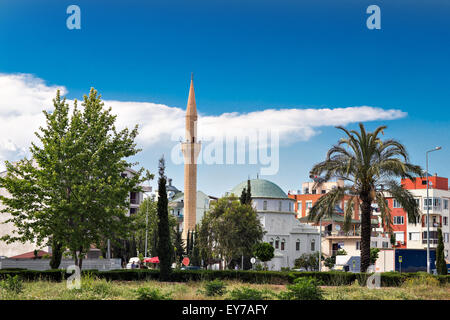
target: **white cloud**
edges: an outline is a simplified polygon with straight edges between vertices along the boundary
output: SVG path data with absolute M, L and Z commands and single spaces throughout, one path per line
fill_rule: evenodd
M 285 144 L 290 144 L 299 141 L 306 141 L 320 132 L 319 128 L 325 126 L 345 125 L 361 121 L 390 120 L 406 117 L 406 113 L 396 109 L 387 110 L 368 106 L 359 106 L 343 108 L 303 109 L 269 109 L 247 113 L 224 113 L 220 115 L 205 115 L 201 113 L 202 106 L 198 106 L 200 112 L 198 128 L 200 140 L 230 134 L 237 136 L 246 136 L 248 132 L 263 128 L 269 128 L 278 131 L 280 139 Z M 41 79 L 29 74 L 0 74 L 0 169 L 3 169 L 3 160 L 15 160 L 26 153 L 32 141 L 36 141 L 35 132 L 46 123 L 42 110 L 52 108 L 52 100 L 55 96 L 56 90 L 60 88 L 62 95 L 67 94 L 67 89 L 63 86 L 49 86 Z M 143 147 L 162 145 L 179 138 L 184 137 L 184 108 L 173 107 L 147 102 L 133 102 L 105 100 L 105 106 L 111 106 L 114 113 L 118 115 L 117 119 L 118 127 L 133 127 L 136 123 L 140 126 L 138 142 Z

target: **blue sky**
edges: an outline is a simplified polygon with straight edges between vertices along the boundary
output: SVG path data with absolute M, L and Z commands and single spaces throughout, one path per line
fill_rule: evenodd
M 323 0 L 293 1 L 171 1 L 8 1 L 0 0 L 0 74 L 26 73 L 43 80 L 47 86 L 64 86 L 70 99 L 79 98 L 93 86 L 108 100 L 151 102 L 184 109 L 186 105 L 190 73 L 194 71 L 197 106 L 201 116 L 218 116 L 227 112 L 249 113 L 270 109 L 309 108 L 313 109 L 364 106 L 405 111 L 407 116 L 397 119 L 365 122 L 370 130 L 381 124 L 389 125 L 384 137 L 395 137 L 406 145 L 414 162 L 425 167 L 425 151 L 440 144 L 444 149 L 431 155 L 430 171 L 449 178 L 450 138 L 449 127 L 450 71 L 450 2 L 443 0 L 416 1 L 408 0 L 375 1 L 353 0 L 327 1 Z M 295 141 L 280 149 L 280 168 L 277 175 L 265 177 L 279 184 L 284 190 L 299 189 L 313 164 L 324 159 L 326 151 L 341 135 L 331 124 L 316 127 L 316 134 L 305 140 Z M 198 172 L 198 188 L 207 193 L 220 195 L 249 176 L 254 177 L 259 170 L 259 165 L 200 165 Z M 139 163 L 155 173 L 159 155 L 170 153 L 171 146 L 148 145 L 138 157 Z M 66 7 L 76 3 L 81 9 L 81 30 L 67 30 L 66 25 Z M 376 3 L 381 9 L 381 30 L 369 30 L 366 26 L 366 7 Z M 183 187 L 183 168 L 168 161 L 167 173 L 179 188 Z M 352 121 L 347 127 L 356 129 L 357 121 Z

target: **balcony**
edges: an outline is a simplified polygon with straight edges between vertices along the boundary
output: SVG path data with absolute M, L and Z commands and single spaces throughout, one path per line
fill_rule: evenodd
M 442 227 L 442 224 L 438 222 L 432 222 L 434 223 L 430 223 L 430 228 L 438 228 Z M 427 224 L 424 222 L 422 222 L 422 227 L 426 229 L 427 228 Z

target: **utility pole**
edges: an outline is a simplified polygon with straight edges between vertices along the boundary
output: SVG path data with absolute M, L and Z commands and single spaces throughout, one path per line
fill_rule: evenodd
M 429 193 L 429 185 L 428 178 L 429 174 L 428 169 L 428 153 L 435 151 L 437 151 L 441 149 L 441 147 L 435 147 L 435 148 L 426 152 L 426 178 L 427 196 L 426 200 L 427 204 L 427 273 L 431 273 L 430 266 L 430 233 L 429 226 L 430 222 L 429 211 L 430 204 Z M 433 203 L 433 201 L 430 202 Z

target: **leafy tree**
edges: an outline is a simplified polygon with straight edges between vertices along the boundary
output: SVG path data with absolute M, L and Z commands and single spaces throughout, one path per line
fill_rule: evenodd
M 7 175 L 0 179 L 0 186 L 5 188 L 12 197 L 0 196 L 5 207 L 1 212 L 10 213 L 11 217 L 5 221 L 15 225 L 17 232 L 1 238 L 6 242 L 23 241 L 35 241 L 39 245 L 47 242 L 50 238 L 60 243 L 61 247 L 69 249 L 76 265 L 82 268 L 82 260 L 93 244 L 99 247 L 103 240 L 114 236 L 125 237 L 129 231 L 129 219 L 126 215 L 129 205 L 128 199 L 130 191 L 138 191 L 142 180 L 143 169 L 138 170 L 132 178 L 123 178 L 121 174 L 135 164 L 125 161 L 139 152 L 134 141 L 138 133 L 137 126 L 132 130 L 125 129 L 117 131 L 115 125 L 116 116 L 111 114 L 111 108 L 105 109 L 100 95 L 92 88 L 88 96 L 84 96 L 82 111 L 78 108 L 76 99 L 71 117 L 65 98 L 61 99 L 59 90 L 53 102 L 54 108 L 51 112 L 43 111 L 46 118 L 46 128 L 41 127 L 36 134 L 41 145 L 33 144 L 30 149 L 32 158 L 22 160 L 14 164 L 6 162 Z
M 393 231 L 390 235 L 390 242 L 392 246 L 395 246 L 396 242 L 396 239 L 394 234 Z
M 347 255 L 347 253 L 344 249 L 340 249 L 338 250 L 337 250 L 336 254 L 329 257 L 325 258 L 324 263 L 324 265 L 330 269 L 333 268 L 336 263 L 336 256 L 341 255 Z
M 170 278 L 172 259 L 174 255 L 170 234 L 168 207 L 168 201 L 166 187 L 165 164 L 164 156 L 159 161 L 159 169 L 158 192 L 157 212 L 158 216 L 158 255 L 160 262 L 160 281 L 166 281 Z
M 378 248 L 370 248 L 370 264 L 373 265 L 375 264 L 378 258 L 378 256 L 380 249 Z
M 315 252 L 310 254 L 306 253 L 302 254 L 299 258 L 295 259 L 294 264 L 295 268 L 303 268 L 309 271 L 319 270 L 319 252 Z M 324 260 L 323 254 L 322 256 L 322 260 Z
M 389 194 L 399 202 L 407 213 L 410 223 L 416 223 L 419 215 L 419 209 L 412 194 L 393 179 L 395 177 L 414 179 L 418 175 L 422 174 L 421 168 L 410 163 L 408 154 L 404 146 L 394 139 L 382 140 L 379 136 L 387 126 L 380 126 L 373 132 L 366 132 L 364 125 L 360 123 L 360 131 L 348 130 L 342 127 L 336 127 L 345 133 L 346 137 L 339 140 L 338 144 L 332 147 L 327 153 L 326 160 L 314 165 L 309 174 L 313 176 L 319 176 L 323 174 L 323 178 L 318 184 L 328 181 L 333 178 L 338 178 L 347 181 L 349 185 L 335 188 L 321 197 L 310 210 L 309 219 L 317 222 L 324 216 L 331 216 L 334 212 L 336 207 L 345 196 L 350 196 L 344 211 L 345 220 L 344 230 L 348 230 L 350 226 L 355 203 L 360 204 L 361 227 L 361 272 L 366 272 L 370 264 L 370 246 L 372 201 L 377 203 L 381 214 L 382 224 L 389 232 L 392 228 L 390 210 L 387 205 L 385 194 Z
M 254 255 L 261 261 L 264 263 L 266 270 L 267 268 L 267 262 L 274 258 L 274 249 L 272 245 L 266 242 L 261 242 L 259 243 L 258 243 L 254 246 L 253 251 Z
M 201 262 L 201 255 L 198 237 L 199 232 L 198 231 L 198 226 L 196 226 L 196 230 L 191 233 L 192 235 L 192 239 L 191 241 L 192 245 L 191 252 L 189 256 L 191 265 L 198 266 L 200 266 Z
M 438 228 L 438 244 L 436 252 L 436 263 L 437 273 L 440 275 L 447 275 L 448 271 L 448 269 L 445 261 L 443 237 L 441 228 Z
M 175 257 L 176 263 L 180 265 L 182 262 L 183 258 L 185 254 L 184 242 L 182 238 L 182 233 L 178 227 L 175 235 L 174 248 L 175 253 Z
M 242 204 L 234 197 L 223 197 L 213 204 L 211 209 L 203 216 L 199 230 L 199 239 L 202 256 L 208 260 L 220 258 L 225 260 L 227 267 L 231 263 L 233 259 L 239 259 L 244 255 L 251 256 L 253 246 L 260 241 L 261 241 L 264 233 L 262 226 L 255 210 L 248 204 Z

